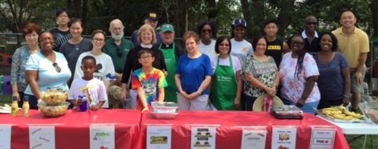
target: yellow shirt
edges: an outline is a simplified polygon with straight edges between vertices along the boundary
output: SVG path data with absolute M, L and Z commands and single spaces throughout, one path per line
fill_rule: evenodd
M 342 32 L 342 27 L 340 27 L 332 32 L 336 37 L 338 40 L 338 48 L 339 52 L 343 54 L 346 58 L 349 63 L 349 68 L 353 68 L 351 69 L 357 68 L 359 61 L 359 60 L 361 53 L 368 53 L 369 51 L 369 39 L 366 33 L 360 29 L 356 27 L 355 27 L 354 31 L 349 37 Z

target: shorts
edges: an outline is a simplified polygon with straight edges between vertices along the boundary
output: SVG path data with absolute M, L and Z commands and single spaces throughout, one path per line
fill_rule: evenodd
M 362 94 L 364 93 L 362 83 L 360 85 L 357 80 L 354 76 L 354 74 L 356 71 L 356 69 L 353 70 L 350 70 L 351 89 L 351 93 L 357 93 Z M 364 66 L 362 72 L 363 79 L 365 78 L 366 70 L 366 66 Z

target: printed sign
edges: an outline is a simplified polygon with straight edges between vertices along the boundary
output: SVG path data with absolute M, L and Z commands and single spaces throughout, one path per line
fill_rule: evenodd
M 296 127 L 273 127 L 272 136 L 272 149 L 295 149 L 296 143 L 296 131 L 297 131 Z
M 215 149 L 216 131 L 216 127 L 192 127 L 191 134 L 191 149 Z
M 312 130 L 312 134 L 311 138 L 310 149 L 333 149 L 334 145 L 335 136 L 336 132 L 335 128 L 331 127 L 313 127 Z
M 266 130 L 253 130 L 243 129 L 242 140 L 242 142 L 241 149 L 265 149 L 266 140 L 267 132 Z
M 29 126 L 29 137 L 30 149 L 55 149 L 55 126 Z
M 171 138 L 172 140 L 171 131 L 171 126 L 148 126 L 147 129 L 147 149 L 171 149 Z
M 90 148 L 93 149 L 115 149 L 115 129 L 114 125 L 91 125 L 90 128 Z
M 11 143 L 11 125 L 0 125 L 0 149 L 10 149 Z

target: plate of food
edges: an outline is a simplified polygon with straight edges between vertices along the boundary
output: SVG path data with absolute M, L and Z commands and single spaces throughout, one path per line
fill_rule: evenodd
M 348 123 L 360 123 L 365 122 L 365 118 L 362 114 L 349 111 L 346 107 L 342 106 L 332 106 L 334 107 L 324 108 L 317 111 L 318 115 L 324 118 L 335 122 Z
M 11 112 L 11 106 L 7 105 L 9 104 L 4 104 L 4 106 L 0 106 L 0 113 L 6 114 L 10 114 Z

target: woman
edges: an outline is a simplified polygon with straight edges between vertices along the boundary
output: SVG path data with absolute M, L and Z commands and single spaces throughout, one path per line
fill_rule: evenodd
M 319 109 L 325 108 L 333 106 L 338 106 L 342 104 L 346 107 L 349 103 L 350 85 L 349 68 L 348 63 L 345 57 L 341 54 L 336 51 L 338 46 L 337 39 L 332 33 L 327 32 L 320 35 L 320 47 L 321 51 L 316 55 L 314 57 L 318 67 L 320 75 L 317 81 L 321 95 L 320 104 L 316 107 Z
M 54 36 L 55 43 L 54 48 L 55 51 L 59 51 L 62 44 L 66 42 L 70 39 L 72 38 L 68 25 L 71 19 L 71 16 L 69 12 L 65 9 L 61 9 L 57 11 L 56 12 L 55 16 L 58 27 L 50 30 L 50 31 Z
M 214 50 L 215 48 L 215 40 L 212 38 L 216 38 L 216 32 L 217 30 L 215 22 L 208 21 L 204 21 L 200 23 L 197 28 L 197 33 L 202 36 L 199 44 L 199 52 L 206 54 L 211 59 L 215 58 L 216 56 L 216 54 Z
M 183 37 L 187 54 L 181 56 L 179 60 L 177 65 L 175 77 L 175 81 L 178 91 L 177 95 L 179 110 L 186 111 L 202 110 L 206 110 L 208 103 L 208 96 L 209 92 L 208 85 L 210 84 L 211 78 L 212 73 L 210 60 L 208 56 L 198 51 L 198 46 L 200 41 L 199 37 L 195 32 L 191 31 L 187 31 Z
M 17 49 L 16 50 L 12 57 L 11 74 L 11 82 L 12 86 L 13 96 L 17 97 L 17 98 L 19 102 L 19 106 L 22 107 L 23 102 L 20 100 L 23 100 L 25 88 L 29 85 L 25 82 L 25 69 L 26 63 L 29 58 L 31 54 L 36 54 L 39 50 L 38 41 L 38 37 L 40 33 L 40 27 L 37 25 L 33 23 L 29 23 L 23 28 L 22 33 L 22 34 L 26 41 L 27 45 L 24 46 Z
M 264 55 L 267 48 L 267 40 L 264 36 L 259 36 L 254 39 L 252 43 L 254 51 L 252 55 L 247 58 L 242 68 L 242 78 L 244 82 L 243 89 L 243 97 L 246 102 L 244 110 L 245 109 L 248 111 L 252 111 L 253 105 L 255 101 L 258 97 L 262 95 L 267 94 L 273 97 L 276 95 L 276 89 L 279 83 L 279 77 L 278 70 L 275 63 L 274 59 L 270 56 Z
M 243 64 L 245 61 L 246 57 L 252 54 L 253 52 L 252 44 L 246 40 L 244 38 L 245 32 L 247 25 L 246 21 L 244 19 L 238 18 L 239 19 L 235 19 L 232 23 L 232 32 L 231 34 L 233 38 L 231 40 L 232 49 L 231 50 L 231 55 L 235 56 L 239 58 L 241 64 Z
M 156 68 L 162 70 L 167 76 L 166 70 L 167 70 L 162 52 L 152 45 L 157 42 L 156 41 L 156 37 L 155 30 L 148 24 L 144 24 L 138 31 L 138 41 L 142 43 L 138 46 L 130 50 L 128 54 L 125 62 L 124 69 L 122 75 L 122 91 L 121 98 L 122 100 L 127 102 L 125 106 L 126 108 L 131 109 L 135 109 L 137 92 L 133 90 L 130 90 L 130 95 L 129 93 L 127 85 L 128 84 L 131 73 L 136 70 L 142 68 L 142 66 L 138 61 L 138 53 L 140 50 L 145 48 L 150 49 L 154 52 L 155 52 L 155 59 L 152 65 Z M 131 96 L 131 100 L 126 101 L 127 97 L 129 100 Z
M 320 93 L 316 82 L 319 75 L 319 72 L 317 67 L 316 62 L 313 57 L 304 50 L 304 39 L 299 35 L 295 35 L 290 38 L 290 47 L 292 52 L 289 52 L 284 55 L 281 63 L 279 72 L 280 74 L 280 79 L 282 86 L 281 91 L 281 98 L 285 104 L 294 105 L 302 109 L 302 111 L 313 114 L 315 114 L 315 110 L 319 103 L 320 97 Z
M 240 76 L 241 65 L 238 58 L 230 55 L 232 48 L 230 39 L 224 36 L 217 38 L 215 52 L 220 55 L 211 61 L 212 70 L 214 79 L 211 82 L 211 87 L 210 98 L 211 102 L 217 110 L 234 110 L 239 108 L 240 104 L 240 99 L 242 88 L 242 84 Z
M 70 23 L 69 22 L 70 31 L 72 38 L 67 41 L 68 42 L 63 43 L 60 49 L 60 52 L 64 55 L 68 62 L 69 67 L 72 74 L 70 75 L 72 75 L 68 83 L 70 87 L 70 85 L 73 77 L 75 73 L 76 64 L 78 60 L 78 57 L 84 52 L 90 51 L 93 48 L 91 40 L 82 37 L 83 27 L 82 21 L 79 19 L 72 19 Z
M 53 51 L 54 39 L 53 35 L 49 32 L 42 32 L 39 37 L 39 41 L 41 50 L 35 54 L 31 55 L 26 64 L 25 70 L 25 76 L 26 80 L 29 85 L 27 87 L 25 91 L 25 96 L 29 96 L 29 103 L 31 109 L 38 109 L 37 105 L 38 101 L 41 97 L 40 96 L 40 92 L 45 91 L 49 89 L 57 89 L 68 90 L 67 82 L 71 76 L 71 73 L 68 67 L 68 63 L 62 54 L 58 52 Z
M 82 53 L 79 57 L 77 61 L 75 70 L 75 74 L 74 78 L 84 77 L 83 76 L 83 72 L 81 68 L 81 63 L 83 58 L 87 56 L 92 56 L 96 59 L 96 63 L 97 69 L 94 73 L 94 77 L 104 82 L 106 90 L 109 94 L 109 88 L 112 82 L 116 80 L 115 73 L 115 69 L 112 60 L 110 56 L 102 52 L 102 48 L 104 47 L 105 43 L 106 34 L 104 31 L 100 30 L 96 30 L 94 31 L 93 31 L 91 36 L 93 47 L 92 51 Z M 110 108 L 107 100 L 103 105 L 102 107 L 106 108 Z

